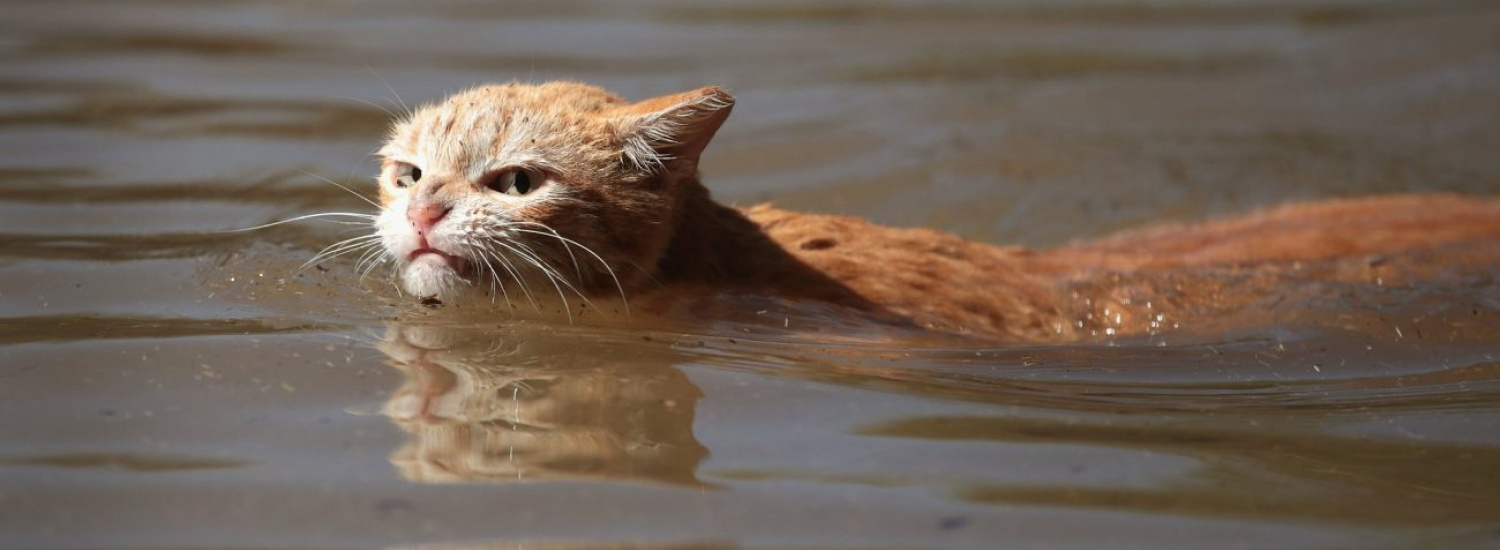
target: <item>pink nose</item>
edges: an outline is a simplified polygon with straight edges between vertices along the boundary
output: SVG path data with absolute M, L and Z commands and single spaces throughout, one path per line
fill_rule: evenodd
M 420 234 L 426 235 L 430 229 L 451 211 L 451 207 L 440 203 L 423 201 L 411 203 L 407 211 L 407 215 L 410 221 Z

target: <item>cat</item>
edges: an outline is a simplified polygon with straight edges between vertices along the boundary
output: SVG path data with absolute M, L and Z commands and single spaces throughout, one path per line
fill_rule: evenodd
M 715 86 L 633 102 L 585 83 L 483 85 L 419 108 L 394 124 L 380 155 L 378 237 L 383 248 L 376 261 L 394 263 L 401 289 L 431 305 L 464 300 L 486 291 L 511 303 L 536 302 L 543 294 L 571 302 L 568 313 L 588 300 L 618 296 L 624 305 L 670 310 L 673 302 L 703 303 L 723 294 L 756 294 L 835 305 L 929 330 L 1015 340 L 1073 338 L 1085 333 L 1147 331 L 1163 322 L 1170 299 L 1151 299 L 1168 284 L 1177 298 L 1172 315 L 1208 314 L 1194 302 L 1196 285 L 1214 285 L 1215 300 L 1235 300 L 1223 280 L 1193 278 L 1205 272 L 1251 274 L 1269 282 L 1240 296 L 1275 294 L 1275 279 L 1300 274 L 1334 280 L 1369 282 L 1407 270 L 1412 278 L 1425 276 L 1424 267 L 1461 264 L 1492 273 L 1500 254 L 1500 199 L 1438 194 L 1336 200 L 1280 207 L 1237 219 L 1138 231 L 1050 250 L 994 246 L 927 229 L 887 228 L 856 218 L 791 212 L 764 205 L 741 210 L 716 203 L 698 177 L 701 154 L 734 108 L 734 97 Z

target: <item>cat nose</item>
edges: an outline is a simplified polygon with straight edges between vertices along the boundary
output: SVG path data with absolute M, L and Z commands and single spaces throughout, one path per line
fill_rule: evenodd
M 451 211 L 451 206 L 435 202 L 422 201 L 412 203 L 407 210 L 407 215 L 410 221 L 420 234 L 426 235 L 430 229 Z

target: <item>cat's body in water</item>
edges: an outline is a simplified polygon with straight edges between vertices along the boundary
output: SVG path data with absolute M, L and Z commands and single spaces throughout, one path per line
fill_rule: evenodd
M 1205 305 L 1274 292 L 1274 287 L 1208 288 L 1196 298 L 1192 274 L 1229 271 L 1273 278 L 1290 274 L 1319 280 L 1383 282 L 1383 277 L 1422 277 L 1432 265 L 1448 262 L 1491 273 L 1500 262 L 1500 199 L 1444 195 L 1413 195 L 1330 201 L 1286 206 L 1231 220 L 1144 230 L 1048 251 L 986 245 L 931 230 L 886 228 L 853 218 L 789 212 L 764 205 L 740 210 L 716 203 L 699 179 L 698 158 L 733 107 L 733 97 L 713 87 L 631 103 L 598 88 L 570 83 L 514 84 L 473 88 L 398 121 L 381 153 L 379 236 L 406 292 L 433 303 L 496 297 L 522 305 L 544 292 L 557 297 L 620 297 L 639 309 L 678 310 L 671 304 L 698 303 L 726 293 L 756 294 L 828 303 L 873 313 L 877 317 L 948 332 L 1027 341 L 1072 337 L 1093 329 L 1080 318 L 1077 290 L 1102 281 L 1126 281 L 1098 294 L 1101 301 L 1150 302 L 1154 291 L 1171 292 L 1178 317 Z M 1124 307 L 1116 307 L 1113 326 L 1124 332 L 1147 326 L 1122 319 Z M 1143 310 L 1130 313 L 1142 317 L 1161 314 Z

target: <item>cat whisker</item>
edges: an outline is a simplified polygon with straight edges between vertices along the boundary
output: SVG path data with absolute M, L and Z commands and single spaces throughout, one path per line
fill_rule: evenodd
M 540 312 L 541 310 L 534 297 L 530 291 L 529 286 L 513 265 L 498 251 L 485 248 L 479 248 L 480 254 L 489 254 L 500 264 L 517 284 L 520 288 L 533 308 Z M 499 276 L 499 272 L 494 272 L 495 276 Z
M 625 260 L 643 276 L 658 287 L 665 287 L 666 285 L 649 270 L 643 267 L 638 263 L 632 260 Z
M 488 259 L 483 259 L 490 272 L 490 277 L 489 275 L 491 301 L 493 305 L 498 297 L 497 291 L 504 296 L 506 304 L 508 308 L 513 308 L 513 305 L 508 294 L 508 290 L 504 286 L 498 275 L 494 271 L 494 267 L 490 265 Z
M 474 264 L 473 277 L 477 282 L 483 282 L 478 279 L 487 279 L 489 283 L 489 294 L 491 298 L 491 303 L 494 304 L 498 296 L 496 289 L 499 277 L 493 265 L 488 258 L 480 252 L 473 239 L 463 241 L 463 256 L 471 257 Z
M 383 77 L 371 66 L 366 63 L 366 68 L 370 71 L 372 75 L 379 79 L 386 88 L 394 97 L 400 105 L 408 118 L 413 114 L 411 110 L 400 96 L 387 80 Z
M 396 292 L 398 297 L 405 298 L 406 295 L 397 282 L 400 266 L 398 262 L 392 262 L 391 267 L 391 273 L 387 280 Z
M 599 310 L 598 306 L 588 299 L 587 295 L 582 292 L 574 285 L 568 282 L 565 277 L 552 266 L 534 249 L 522 243 L 517 242 L 516 245 L 525 249 L 538 263 L 538 267 L 542 268 L 549 277 L 553 277 L 571 290 L 590 307 Z M 580 279 L 579 284 L 582 284 L 580 271 Z M 573 256 L 570 251 L 569 256 Z
M 374 239 L 379 239 L 380 235 L 376 233 L 368 233 L 349 238 L 343 239 L 324 248 L 326 250 L 340 246 L 349 243 L 354 243 Z
M 571 309 L 561 287 L 556 283 L 556 278 L 551 271 L 538 259 L 504 242 L 496 242 L 501 246 L 506 248 L 541 271 L 558 293 L 568 317 L 569 323 L 572 324 Z
M 496 290 L 498 286 L 500 292 L 504 294 L 506 304 L 509 308 L 514 306 L 499 274 L 490 259 L 482 250 L 478 250 L 478 257 L 484 264 L 489 274 L 490 286 L 490 292 L 493 304 L 496 294 Z
M 360 244 L 349 245 L 342 249 L 334 253 L 324 255 L 314 260 L 310 260 L 301 267 L 299 267 L 299 271 L 311 266 L 323 263 L 336 258 L 360 251 L 368 247 L 373 246 L 378 243 L 358 243 Z
M 517 285 L 522 289 L 523 293 L 536 311 L 541 312 L 540 304 L 536 300 L 535 294 L 531 291 L 529 282 L 522 272 L 522 266 L 517 265 L 508 258 L 508 254 L 504 251 L 498 250 L 493 250 L 492 252 L 496 258 L 500 261 Z
M 383 247 L 374 247 L 369 251 L 362 255 L 360 261 L 356 263 L 355 269 L 360 273 L 358 281 L 361 286 L 365 279 L 375 268 L 393 258 L 388 251 Z
M 339 188 L 357 197 L 378 209 L 383 208 L 380 204 L 344 185 L 326 177 L 317 174 L 300 168 L 293 168 L 298 172 L 308 176 L 313 177 Z
M 383 106 L 374 102 L 367 100 L 350 96 L 336 96 L 337 99 L 358 102 L 374 107 L 380 110 L 390 118 L 394 119 L 399 118 L 395 113 Z
M 559 283 L 560 279 L 555 274 L 547 265 L 527 256 L 526 261 L 534 265 L 543 275 L 558 294 L 564 311 L 568 318 L 569 324 L 572 325 L 571 310 L 571 306 L 568 301 L 562 287 Z
M 299 269 L 300 270 L 344 254 L 380 244 L 380 234 L 370 234 L 343 240 L 326 247 L 312 258 L 306 261 Z
M 371 262 L 369 264 L 364 270 L 360 272 L 360 276 L 358 280 L 360 285 L 363 285 L 364 280 L 368 277 L 371 272 L 380 265 L 388 261 L 388 258 L 382 256 Z
M 365 266 L 366 262 L 371 261 L 376 257 L 381 249 L 380 247 L 372 247 L 361 255 L 356 261 L 355 266 L 355 271 L 358 272 L 362 271 Z
M 299 269 L 300 270 L 328 261 L 335 258 L 359 251 L 377 244 L 376 242 L 361 242 L 348 244 L 336 250 L 321 253 L 303 264 Z
M 375 246 L 379 244 L 380 234 L 372 233 L 357 236 L 339 241 L 322 249 L 299 267 L 299 271 L 335 257 L 367 248 L 372 248 L 362 253 L 355 265 L 355 270 L 361 272 L 359 280 L 362 285 L 364 279 L 373 268 L 386 260 L 384 248 Z M 303 215 L 246 228 L 238 229 L 210 231 L 210 233 L 231 233 L 251 231 L 297 222 L 311 220 L 344 225 L 360 226 L 363 230 L 376 227 L 377 215 L 347 212 L 324 212 Z M 329 217 L 340 217 L 361 219 L 366 221 L 340 221 L 323 219 Z M 347 233 L 353 229 L 340 232 Z M 367 261 L 370 265 L 365 267 Z
M 477 272 L 485 275 L 485 278 L 489 280 L 491 303 L 494 304 L 497 297 L 496 290 L 497 282 L 497 278 L 494 272 L 494 268 L 487 258 L 478 255 L 477 258 L 483 267 L 481 268 L 478 264 L 475 268 Z
M 601 264 L 612 279 L 621 298 L 627 316 L 631 315 L 627 297 L 622 285 L 615 272 L 609 264 L 598 254 L 587 246 L 574 240 L 562 236 L 554 231 L 551 233 L 546 233 L 525 229 L 517 228 L 513 228 L 515 231 L 536 234 L 555 238 L 563 242 L 565 247 L 572 246 L 576 246 L 593 257 L 597 261 Z
M 340 212 L 327 212 L 304 215 L 284 220 L 277 221 L 246 228 L 222 230 L 216 230 L 206 231 L 210 233 L 231 233 L 252 231 L 300 221 L 325 217 L 352 217 L 368 219 L 372 222 L 378 217 L 374 215 Z M 358 222 L 347 222 L 331 220 L 320 220 L 325 222 L 349 225 L 372 225 L 372 223 Z
M 322 258 L 328 254 L 340 253 L 345 251 L 359 249 L 377 242 L 374 235 L 363 235 L 354 238 L 346 239 L 330 245 L 324 248 L 307 261 L 303 266 L 304 268 L 318 262 Z
M 575 273 L 580 283 L 583 283 L 583 276 L 580 265 L 571 248 L 559 233 L 555 230 L 544 224 L 538 222 L 520 221 L 508 222 L 512 225 L 534 225 L 544 228 L 552 236 L 564 242 L 564 249 L 575 267 Z M 526 230 L 516 229 L 519 231 L 528 231 Z

